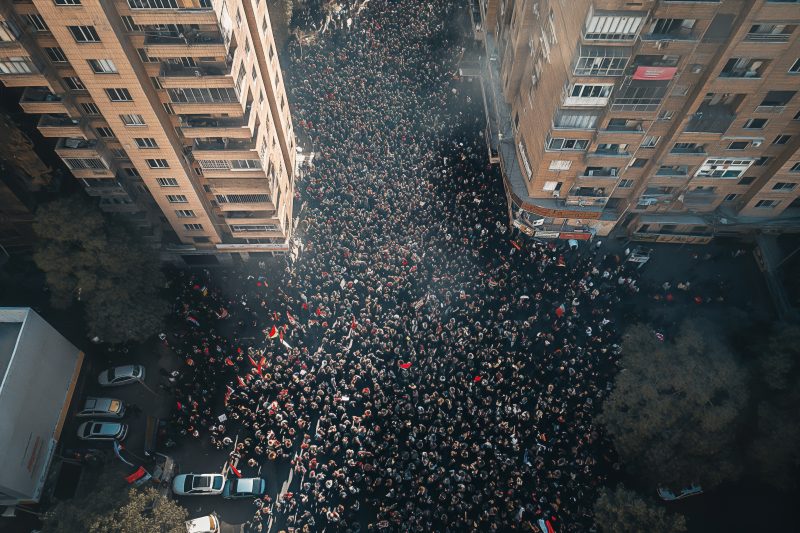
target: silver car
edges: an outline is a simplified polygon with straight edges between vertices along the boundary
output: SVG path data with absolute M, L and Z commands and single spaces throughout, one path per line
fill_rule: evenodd
M 101 386 L 117 386 L 124 385 L 136 382 L 143 382 L 145 378 L 145 368 L 140 365 L 125 365 L 110 368 L 104 371 L 98 376 L 98 381 Z
M 121 418 L 125 415 L 125 405 L 121 400 L 112 398 L 98 397 L 87 397 L 85 401 L 83 409 L 75 415 L 79 417 L 98 417 Z
M 88 421 L 81 424 L 78 428 L 77 433 L 79 438 L 85 440 L 92 440 L 109 441 L 116 440 L 120 441 L 124 440 L 127 435 L 128 427 L 127 425 L 114 422 Z

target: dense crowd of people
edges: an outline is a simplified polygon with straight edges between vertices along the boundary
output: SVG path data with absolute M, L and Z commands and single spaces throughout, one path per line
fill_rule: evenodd
M 270 516 L 285 530 L 304 531 L 590 531 L 595 493 L 616 462 L 609 445 L 601 437 L 592 419 L 609 388 L 618 352 L 614 308 L 637 289 L 635 276 L 620 258 L 590 244 L 575 252 L 556 242 L 538 242 L 509 230 L 499 171 L 489 166 L 481 133 L 484 122 L 478 87 L 455 76 L 465 37 L 450 27 L 458 6 L 452 2 L 419 3 L 411 0 L 372 0 L 358 18 L 300 54 L 296 43 L 290 44 L 287 82 L 294 121 L 313 138 L 318 153 L 313 166 L 297 184 L 303 209 L 298 233 L 306 249 L 283 273 L 252 267 L 221 284 L 209 271 L 181 273 L 176 313 L 187 326 L 170 337 L 173 350 L 186 360 L 175 387 L 177 399 L 173 424 L 187 438 L 209 439 L 218 449 L 233 450 L 238 472 L 252 476 L 265 461 L 290 461 L 295 480 L 287 493 L 258 501 L 251 531 L 266 531 Z

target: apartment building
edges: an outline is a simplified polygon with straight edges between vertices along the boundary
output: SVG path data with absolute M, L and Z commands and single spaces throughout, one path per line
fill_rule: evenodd
M 265 0 L 33 0 L 0 2 L 0 80 L 8 87 L 25 87 L 19 102 L 24 111 L 41 115 L 37 126 L 45 137 L 57 137 L 56 152 L 103 209 L 152 220 L 163 235 L 160 240 L 165 258 L 196 264 L 210 264 L 256 253 L 284 253 L 291 247 L 296 146 L 288 104 Z
M 800 30 L 800 0 L 473 0 L 472 13 L 476 37 L 484 42 L 482 81 L 487 114 L 486 136 L 490 158 L 502 166 L 511 223 L 529 235 L 545 238 L 589 239 L 592 234 L 606 235 L 616 228 L 637 240 L 706 243 L 714 236 L 800 231 Z

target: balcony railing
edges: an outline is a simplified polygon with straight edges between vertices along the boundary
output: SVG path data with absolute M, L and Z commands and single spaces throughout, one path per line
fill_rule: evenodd
M 690 154 L 705 155 L 706 153 L 705 149 L 701 147 L 695 147 L 693 148 L 673 148 L 670 150 L 670 154 Z
M 582 97 L 566 96 L 562 104 L 567 107 L 603 107 L 608 104 L 610 97 Z
M 196 139 L 193 144 L 193 150 L 218 151 L 231 151 L 235 150 L 239 151 L 246 150 L 255 150 L 255 143 L 251 140 L 235 140 L 231 139 L 219 140 L 202 140 Z
M 190 67 L 169 63 L 162 64 L 160 72 L 160 76 L 165 77 L 195 77 L 218 76 L 226 76 L 231 74 L 231 66 L 222 62 L 217 63 L 203 63 L 199 65 Z
M 626 151 L 597 149 L 593 152 L 586 154 L 591 157 L 591 156 L 602 157 L 630 157 L 630 153 Z
M 51 115 L 42 115 L 38 123 L 38 127 L 68 127 L 79 126 L 81 122 L 80 119 L 76 119 L 68 117 L 62 117 Z
M 661 177 L 688 177 L 688 167 L 684 167 L 676 169 L 668 168 L 660 168 L 656 171 L 655 175 Z
M 64 99 L 60 96 L 52 93 L 48 90 L 43 88 L 28 88 L 23 93 L 20 102 L 60 102 Z
M 145 38 L 144 45 L 203 45 L 224 44 L 223 36 L 214 32 L 188 32 L 185 34 L 170 34 L 148 35 Z
M 618 170 L 615 168 L 607 168 L 609 169 L 595 170 L 587 170 L 585 175 L 579 176 L 581 178 L 606 177 L 616 177 L 618 174 Z
M 780 105 L 760 105 L 755 108 L 755 112 L 760 113 L 780 113 L 785 112 L 786 106 Z
M 649 112 L 653 112 L 658 110 L 661 104 L 662 98 L 616 98 L 612 104 L 611 109 L 616 111 Z
M 748 33 L 745 37 L 745 41 L 757 42 L 772 43 L 777 43 L 788 42 L 790 38 L 790 34 L 752 33 Z

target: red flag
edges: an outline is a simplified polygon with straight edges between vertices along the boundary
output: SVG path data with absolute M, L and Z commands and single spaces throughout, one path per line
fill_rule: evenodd
M 241 478 L 242 476 L 241 472 L 235 467 L 233 463 L 231 463 L 229 464 L 231 472 L 238 478 Z
M 351 324 L 351 329 L 356 329 L 357 325 L 356 321 L 354 316 L 353 316 Z
M 559 318 L 563 316 L 565 311 L 564 307 L 563 305 L 556 308 L 555 313 Z
M 246 387 L 246 383 L 245 382 L 242 378 L 241 376 L 237 376 L 237 380 L 239 384 L 240 387 Z
M 481 381 L 482 379 L 482 377 L 480 376 L 475 376 L 473 379 L 474 382 L 477 383 Z
M 224 361 L 226 365 L 230 366 L 234 366 L 234 362 L 232 361 L 231 357 L 226 357 Z
M 406 363 L 401 363 L 399 366 L 404 369 L 407 369 L 411 367 L 412 365 L 411 361 Z
M 176 401 L 177 407 L 178 410 L 182 410 L 183 407 L 180 401 Z
M 277 337 L 278 336 L 278 332 L 277 328 L 273 325 L 269 332 L 268 337 L 271 339 L 273 339 Z
M 322 312 L 321 308 L 317 308 L 315 312 L 317 316 L 323 316 L 323 312 Z
M 281 329 L 279 332 L 279 337 L 280 341 L 283 341 L 284 335 L 284 329 Z
M 251 366 L 256 367 L 258 366 L 255 360 L 249 355 L 248 356 L 249 361 L 251 365 Z

